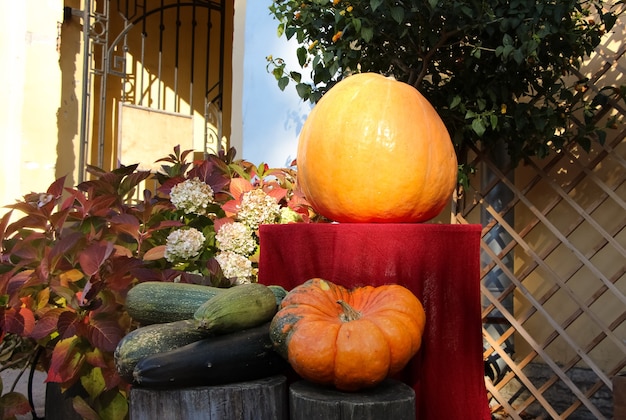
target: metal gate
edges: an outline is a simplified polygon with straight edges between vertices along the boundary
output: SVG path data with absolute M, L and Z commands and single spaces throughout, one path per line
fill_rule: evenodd
M 199 151 L 219 151 L 223 140 L 222 105 L 224 89 L 224 70 L 226 13 L 225 2 L 208 0 L 85 0 L 82 12 L 76 13 L 83 16 L 83 75 L 79 165 L 79 182 L 84 179 L 86 163 L 103 168 L 113 168 L 120 164 L 120 144 L 122 107 L 130 106 L 137 110 L 186 117 L 194 134 L 193 149 Z M 155 139 L 152 144 L 142 145 L 148 149 L 159 145 L 160 139 Z

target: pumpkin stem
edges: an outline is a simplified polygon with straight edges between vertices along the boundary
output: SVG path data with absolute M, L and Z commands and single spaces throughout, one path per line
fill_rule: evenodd
M 343 300 L 338 300 L 337 303 L 342 306 L 343 312 L 340 316 L 340 319 L 344 322 L 348 322 L 356 320 L 360 318 L 361 317 L 361 313 L 355 309 Z

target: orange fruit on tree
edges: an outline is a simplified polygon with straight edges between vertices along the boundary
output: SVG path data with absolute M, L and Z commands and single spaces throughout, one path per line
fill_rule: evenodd
M 413 86 L 373 73 L 362 73 L 350 76 L 337 83 L 323 96 L 311 111 L 300 133 L 297 154 L 298 180 L 307 199 L 319 214 L 337 222 L 422 222 L 432 219 L 440 213 L 449 201 L 457 181 L 457 159 L 449 134 L 443 122 L 431 104 Z

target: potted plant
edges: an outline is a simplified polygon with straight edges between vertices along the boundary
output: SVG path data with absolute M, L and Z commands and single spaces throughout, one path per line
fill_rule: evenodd
M 124 308 L 126 293 L 140 281 L 180 281 L 226 287 L 255 280 L 258 251 L 257 224 L 312 220 L 310 208 L 297 188 L 295 174 L 291 169 L 272 169 L 235 158 L 235 149 L 194 162 L 187 161 L 192 151 L 182 151 L 177 147 L 171 155 L 159 160 L 164 163 L 157 174 L 137 170 L 137 165 L 125 166 L 109 171 L 89 167 L 92 178 L 72 188 L 64 188 L 65 178 L 56 179 L 44 193 L 26 194 L 23 200 L 7 207 L 11 209 L 0 221 L 0 329 L 6 363 L 37 366 L 47 372 L 47 382 L 57 384 L 71 397 L 74 410 L 84 418 L 121 419 L 127 417 L 129 385 L 120 378 L 115 369 L 113 351 L 122 337 L 136 326 Z M 5 419 L 32 410 L 25 396 L 10 392 L 0 397 Z M 156 188 L 144 190 L 142 200 L 133 199 L 142 182 L 156 180 Z

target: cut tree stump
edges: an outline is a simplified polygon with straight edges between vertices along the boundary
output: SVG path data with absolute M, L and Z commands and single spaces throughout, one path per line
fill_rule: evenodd
M 286 378 L 281 375 L 252 381 L 213 386 L 172 389 L 152 389 L 133 387 L 130 393 L 129 416 L 130 420 L 146 420 L 165 419 L 188 420 L 288 420 L 288 407 Z
M 332 388 L 320 386 L 303 380 L 294 383 L 290 386 L 289 396 L 290 420 L 379 420 L 383 419 L 404 420 L 415 420 L 416 416 L 415 393 L 411 387 L 399 381 L 388 379 L 374 388 L 357 392 L 343 392 Z
M 80 420 L 83 418 L 73 409 L 73 397 L 70 392 L 63 393 L 59 384 L 50 382 L 46 384 L 45 407 L 45 420 Z
M 613 387 L 614 409 L 614 420 L 626 420 L 626 373 L 614 376 L 612 380 Z

